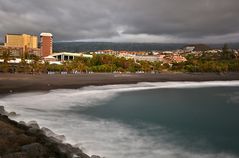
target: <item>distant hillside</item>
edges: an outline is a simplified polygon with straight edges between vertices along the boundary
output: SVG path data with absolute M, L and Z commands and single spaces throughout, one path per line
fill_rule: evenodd
M 185 44 L 166 44 L 146 43 L 117 43 L 99 42 L 61 42 L 57 43 L 54 43 L 54 50 L 55 52 L 66 51 L 74 52 L 89 51 L 106 50 L 108 49 L 120 51 L 120 50 L 135 51 L 143 51 L 162 50 L 170 50 L 182 48 L 182 46 Z
M 239 49 L 239 43 L 227 43 L 229 48 L 234 49 Z M 209 46 L 212 48 L 216 48 L 221 49 L 222 48 L 224 44 L 210 44 Z
M 54 52 L 85 52 L 101 50 L 107 50 L 109 49 L 118 51 L 122 50 L 133 51 L 169 51 L 183 48 L 186 46 L 196 46 L 196 50 L 203 50 L 212 48 L 213 49 L 215 48 L 220 49 L 222 48 L 224 44 L 187 44 L 183 43 L 173 44 L 151 43 L 120 43 L 100 42 L 55 42 L 53 45 Z M 233 49 L 239 49 L 239 43 L 229 43 L 228 46 Z M 0 43 L 1 46 L 4 43 Z M 40 48 L 40 44 L 39 42 L 39 46 Z
M 79 52 L 103 50 L 105 50 L 109 49 L 118 51 L 122 50 L 133 51 L 163 51 L 181 49 L 185 46 L 190 44 L 170 44 L 150 43 L 120 43 L 100 42 L 55 42 L 53 48 L 54 46 L 54 52 L 60 52 L 64 51 L 71 52 Z M 205 45 L 201 44 L 197 44 L 197 48 L 198 50 L 212 48 L 222 48 L 224 44 L 211 44 Z M 234 43 L 232 44 L 228 44 L 230 48 L 237 49 L 239 49 L 239 43 Z

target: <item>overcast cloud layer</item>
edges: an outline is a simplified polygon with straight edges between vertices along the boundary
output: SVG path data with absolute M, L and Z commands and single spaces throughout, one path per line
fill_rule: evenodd
M 239 42 L 239 0 L 20 0 L 0 0 L 0 34 L 2 38 L 5 33 L 27 33 L 39 35 L 42 32 L 52 32 L 56 41 L 101 41 L 124 42 L 161 42 L 165 43 L 176 42 L 208 42 L 212 43 L 235 42 Z

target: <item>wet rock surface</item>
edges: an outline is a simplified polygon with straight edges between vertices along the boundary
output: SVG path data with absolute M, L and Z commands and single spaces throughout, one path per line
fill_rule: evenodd
M 0 114 L 3 115 L 7 115 L 8 114 L 5 110 L 4 106 L 0 106 Z
M 101 158 L 101 157 L 96 155 L 92 155 L 91 158 Z
M 5 107 L 0 107 L 0 158 L 74 158 L 91 158 L 85 154 L 78 148 L 74 147 L 69 144 L 62 143 L 65 139 L 65 137 L 61 135 L 56 134 L 49 129 L 46 128 L 40 129 L 38 124 L 34 121 L 27 123 L 28 127 L 24 122 L 19 123 L 15 121 L 9 119 L 8 116 L 1 114 L 6 114 L 4 108 Z
M 44 134 L 45 135 L 51 139 L 57 141 L 55 142 L 61 143 L 65 141 L 66 139 L 64 135 L 60 135 L 56 134 L 52 131 L 49 129 L 45 127 L 42 127 L 41 129 Z
M 4 116 L 14 117 L 18 115 L 14 112 L 7 112 L 4 107 L 5 106 L 0 106 L 0 115 L 6 115 Z
M 31 121 L 26 124 L 26 125 L 31 128 L 36 129 L 40 129 L 40 128 L 37 122 L 35 121 Z

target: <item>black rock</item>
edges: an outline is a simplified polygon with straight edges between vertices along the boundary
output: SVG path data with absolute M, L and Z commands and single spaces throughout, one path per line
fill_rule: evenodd
M 11 153 L 3 156 L 0 158 L 28 158 L 27 153 L 23 152 L 15 152 L 17 153 Z
M 16 112 L 11 112 L 7 114 L 9 117 L 16 117 L 17 116 Z
M 40 129 L 40 128 L 37 122 L 35 121 L 31 121 L 27 123 L 27 126 L 32 127 L 30 128 Z
M 55 140 L 56 142 L 61 143 L 65 141 L 66 139 L 64 135 L 60 135 L 56 134 L 52 131 L 49 129 L 45 127 L 42 127 L 41 129 L 45 135 L 51 139 Z
M 5 110 L 4 106 L 0 106 L 0 114 L 3 115 L 7 115 L 8 114 Z
M 40 129 L 34 128 L 29 128 L 27 131 L 28 134 L 30 135 L 37 136 L 41 136 L 43 133 Z
M 19 121 L 19 124 L 26 126 L 26 123 L 23 121 Z
M 31 157 L 32 158 L 38 158 L 43 157 L 47 155 L 47 149 L 45 147 L 38 143 L 33 143 L 31 144 L 22 146 L 21 150 L 27 154 L 27 156 Z
M 39 129 L 39 125 L 34 121 L 32 121 L 27 124 L 23 121 L 19 123 L 10 119 L 5 115 L 0 115 L 0 122 L 5 122 L 3 123 L 8 124 L 0 130 L 0 134 L 5 135 L 4 139 L 5 138 L 11 142 L 19 142 L 21 143 L 16 144 L 16 148 L 9 150 L 4 153 L 0 154 L 0 158 L 51 158 L 90 158 L 89 156 L 82 152 L 82 150 L 69 144 L 61 143 L 66 138 L 62 135 L 58 135 L 53 132 L 49 129 L 45 128 Z M 0 110 L 5 113 L 4 107 L 1 107 Z M 8 130 L 10 125 L 13 130 Z M 20 142 L 24 142 L 23 144 Z
M 61 153 L 65 153 L 67 157 L 68 158 L 90 158 L 89 156 L 85 154 L 78 148 L 74 147 L 69 144 L 58 144 L 58 149 L 59 149 Z
M 101 158 L 101 157 L 96 155 L 92 155 L 91 158 Z

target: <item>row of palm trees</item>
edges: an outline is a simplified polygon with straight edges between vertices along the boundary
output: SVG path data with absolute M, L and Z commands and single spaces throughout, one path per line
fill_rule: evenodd
M 9 61 L 14 59 L 16 58 L 12 56 L 12 51 L 6 48 L 0 48 L 0 60 L 2 60 L 2 62 L 0 64 L 0 72 L 34 72 L 36 69 L 38 72 L 39 67 L 41 67 L 40 61 L 40 57 L 33 55 L 27 55 L 30 53 L 25 52 L 25 53 L 21 55 L 21 62 L 18 64 L 10 64 Z M 30 63 L 31 64 L 27 63 L 26 59 L 31 59 L 32 62 Z
M 26 55 L 29 53 L 23 53 L 25 54 L 21 56 L 21 62 L 18 64 L 9 64 L 8 60 L 14 59 L 11 54 L 12 54 L 10 50 L 6 49 L 0 49 L 0 57 L 3 61 L 0 65 L 0 72 L 8 72 L 35 73 L 46 73 L 49 71 L 60 72 L 64 71 L 69 72 L 81 72 L 79 73 L 88 72 L 128 72 L 145 71 L 143 72 L 159 71 L 161 63 L 156 63 L 156 64 L 144 61 L 137 63 L 133 60 L 130 59 L 128 60 L 124 58 L 119 58 L 114 56 L 104 55 L 93 55 L 93 58 L 89 59 L 81 57 L 77 58 L 74 60 L 70 62 L 65 62 L 61 65 L 50 65 L 49 63 L 41 61 L 40 57 L 32 55 Z M 31 59 L 31 63 L 27 62 L 27 59 Z

